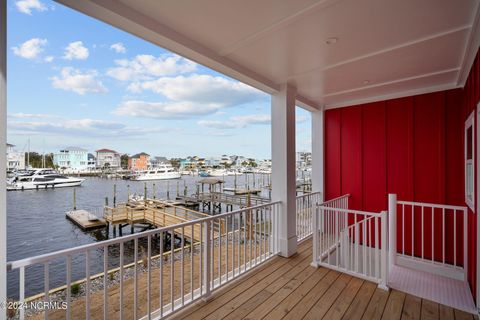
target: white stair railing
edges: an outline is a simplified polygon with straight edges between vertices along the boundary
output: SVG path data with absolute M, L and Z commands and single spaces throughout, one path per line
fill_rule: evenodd
M 468 250 L 467 208 L 462 206 L 456 206 L 418 202 L 404 201 L 397 201 L 396 194 L 389 194 L 389 227 L 390 269 L 397 265 L 413 268 L 467 282 Z
M 118 306 L 118 319 L 163 318 L 177 312 L 198 299 L 207 299 L 213 291 L 226 284 L 263 262 L 275 256 L 278 252 L 278 218 L 280 211 L 280 202 L 273 202 L 201 219 L 81 246 L 8 263 L 8 273 L 19 271 L 19 287 L 18 302 L 21 306 L 27 301 L 26 288 L 33 279 L 44 283 L 44 296 L 32 302 L 47 303 L 57 303 L 51 300 L 51 270 L 66 267 L 61 271 L 65 277 L 65 313 L 62 317 L 69 319 L 85 318 L 89 320 L 92 315 L 92 280 L 103 284 L 103 319 L 109 319 L 109 304 L 114 303 Z M 85 300 L 85 314 L 73 314 L 72 286 L 83 285 L 84 295 L 75 298 Z M 91 276 L 93 254 L 103 256 L 103 271 L 96 275 Z M 139 299 L 139 288 L 140 276 L 146 280 L 147 299 Z M 43 282 L 38 273 L 29 277 L 28 272 L 33 265 L 43 267 Z M 125 302 L 128 295 L 133 301 L 133 311 L 126 313 Z M 134 270 L 128 274 L 133 278 L 133 285 L 126 287 L 126 269 Z M 74 279 L 74 272 L 81 268 L 86 279 L 80 280 Z M 171 247 L 165 246 L 166 235 L 175 236 L 176 242 L 171 236 Z M 113 301 L 112 287 L 118 288 L 118 301 Z M 156 284 L 152 282 L 153 269 L 160 279 Z M 19 318 L 23 320 L 25 316 L 25 309 L 19 308 Z M 153 300 L 159 301 L 159 306 L 153 308 Z M 49 311 L 47 307 L 43 317 L 48 318 Z M 128 248 L 133 257 L 129 256 L 125 253 Z M 140 314 L 140 310 L 147 310 L 146 313 Z M 142 257 L 139 251 L 145 251 Z M 127 258 L 133 261 L 127 263 Z
M 327 206 L 323 204 L 317 207 L 313 222 L 315 232 L 313 232 L 313 260 L 312 265 L 316 267 L 323 266 L 378 283 L 380 288 L 387 289 L 387 264 L 388 260 L 387 251 L 387 212 L 376 213 L 353 210 L 346 208 L 336 207 L 331 204 Z M 346 202 L 343 200 L 338 202 L 342 205 Z

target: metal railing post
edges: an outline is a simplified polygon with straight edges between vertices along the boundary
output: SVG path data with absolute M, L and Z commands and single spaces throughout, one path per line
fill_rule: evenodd
M 207 302 L 211 296 L 211 289 L 210 285 L 211 279 L 211 236 L 210 238 L 211 232 L 211 225 L 210 221 L 205 221 L 204 224 L 203 244 L 204 244 L 203 251 L 203 257 L 204 255 L 203 264 L 203 281 L 204 281 L 203 285 L 204 289 L 203 291 L 204 293 L 202 299 Z
M 318 245 L 319 235 L 318 236 L 319 231 L 318 218 L 320 211 L 318 204 L 316 204 L 314 213 L 312 218 L 313 222 L 312 240 L 313 242 L 312 249 L 313 247 L 312 261 L 311 266 L 318 268 L 319 266 Z
M 388 201 L 388 239 L 389 261 L 389 272 L 391 272 L 396 263 L 397 245 L 396 241 L 397 239 L 397 229 L 396 225 L 397 217 L 397 194 L 389 194 Z M 383 238 L 383 226 L 382 224 L 382 240 Z M 383 241 L 382 246 L 383 248 Z
M 388 266 L 387 243 L 387 212 L 382 210 L 381 215 L 381 247 L 382 245 L 381 254 L 381 261 L 380 265 L 381 273 L 381 281 L 378 286 L 380 289 L 388 290 Z

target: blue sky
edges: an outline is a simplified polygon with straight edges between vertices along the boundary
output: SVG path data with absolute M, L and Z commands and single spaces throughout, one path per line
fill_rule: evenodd
M 17 145 L 17 150 L 23 150 L 30 138 L 32 150 L 50 152 L 69 146 L 83 147 L 91 151 L 101 148 L 111 148 L 123 153 L 143 152 L 170 157 L 183 157 L 189 155 L 217 156 L 223 154 L 237 154 L 258 158 L 270 158 L 270 96 L 260 91 L 172 53 L 148 42 L 51 1 L 43 0 L 8 0 L 8 142 Z M 310 113 L 297 107 L 297 151 L 310 151 Z

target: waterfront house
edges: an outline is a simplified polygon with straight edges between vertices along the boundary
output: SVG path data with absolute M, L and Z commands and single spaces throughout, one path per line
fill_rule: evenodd
M 480 2 L 476 0 L 390 0 L 295 0 L 235 1 L 213 0 L 179 1 L 142 1 L 58 0 L 65 5 L 230 76 L 271 95 L 271 143 L 272 165 L 271 202 L 170 226 L 10 263 L 7 270 L 20 275 L 20 301 L 24 300 L 25 279 L 32 277 L 31 267 L 48 292 L 49 262 L 61 259 L 66 281 L 67 310 L 50 310 L 49 319 L 115 318 L 246 319 L 474 319 L 480 305 L 480 175 Z M 312 139 L 312 193 L 296 197 L 296 106 L 311 111 Z M 94 266 L 103 273 L 103 290 L 72 300 L 70 295 L 72 262 L 83 256 L 85 263 L 74 264 L 90 275 L 90 254 L 103 255 L 103 265 Z M 159 254 L 163 257 L 140 268 L 134 267 L 133 277 L 125 282 L 124 249 L 137 252 L 139 243 L 148 244 L 144 260 Z M 153 251 L 151 242 L 177 232 L 183 239 L 186 232 L 201 235 L 201 240 L 187 248 L 183 240 L 176 249 Z M 1 36 L 0 97 L 6 96 L 6 1 L 0 7 Z M 0 201 L 0 265 L 6 270 L 6 203 L 4 189 Z M 118 268 L 119 285 L 109 286 L 109 264 Z M 6 301 L 6 272 L 0 272 L 0 301 Z M 109 251 L 120 253 L 120 260 L 109 261 Z M 6 100 L 0 100 L 2 109 L 6 108 Z M 0 114 L 5 124 L 6 111 Z
M 25 168 L 25 153 L 23 152 L 19 152 L 14 149 L 15 146 L 7 143 L 6 147 L 6 152 L 7 164 L 6 166 L 7 170 L 24 170 Z
M 297 152 L 296 155 L 297 168 L 305 169 L 306 168 L 310 167 L 312 162 L 312 156 L 311 152 Z
M 92 171 L 93 170 L 96 168 L 97 162 L 95 155 L 91 153 L 88 153 L 87 160 L 88 161 L 87 164 L 88 170 Z
M 121 168 L 121 161 L 120 154 L 114 150 L 108 149 L 98 149 L 100 150 L 96 150 L 96 164 L 97 168 L 104 169 L 104 168 L 117 169 Z
M 166 157 L 158 156 L 157 156 L 150 159 L 150 166 L 153 167 L 158 167 L 163 164 L 170 164 L 170 162 Z
M 88 167 L 88 151 L 84 149 L 76 147 L 67 147 L 53 154 L 53 164 L 63 171 L 67 173 L 76 173 L 86 171 Z
M 142 152 L 134 155 L 128 158 L 128 169 L 133 171 L 146 170 L 150 167 L 150 155 L 144 152 Z

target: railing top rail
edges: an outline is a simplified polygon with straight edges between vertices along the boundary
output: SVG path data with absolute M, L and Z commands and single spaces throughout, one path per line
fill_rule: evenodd
M 321 194 L 321 192 L 319 191 L 315 191 L 317 192 L 312 192 L 300 195 L 297 195 L 296 198 L 297 199 L 305 197 L 310 196 Z
M 378 216 L 383 212 L 370 212 L 354 210 L 350 209 L 334 208 L 325 206 L 323 204 L 318 206 L 318 208 L 322 210 L 340 212 L 349 213 L 362 215 L 371 216 Z
M 345 198 L 349 198 L 350 196 L 350 194 L 346 194 L 344 195 L 343 195 L 339 197 L 326 201 L 325 201 L 320 205 L 324 205 L 329 204 L 335 201 Z
M 383 211 L 379 213 L 374 215 L 369 216 L 348 226 L 347 228 L 349 229 L 353 229 L 356 225 L 358 225 L 362 223 L 365 223 L 375 218 L 379 218 L 386 217 L 387 213 L 387 211 Z
M 181 228 L 226 217 L 250 210 L 254 210 L 272 206 L 281 203 L 280 201 L 272 202 L 271 203 L 258 205 L 237 210 L 209 217 L 201 218 L 165 227 L 150 230 L 103 241 L 79 246 L 72 248 L 65 249 L 53 252 L 10 262 L 7 263 L 7 271 L 8 271 L 35 264 L 45 263 L 54 259 L 70 255 L 77 254 L 96 249 L 102 248 L 106 246 L 118 244 L 124 242 L 133 240 L 137 238 L 147 237 L 162 232 L 173 231 Z
M 434 207 L 432 208 L 447 209 L 456 210 L 467 211 L 467 207 L 465 206 L 459 206 L 449 205 L 437 204 L 420 202 L 404 201 L 397 201 L 397 204 L 408 205 L 415 206 Z

